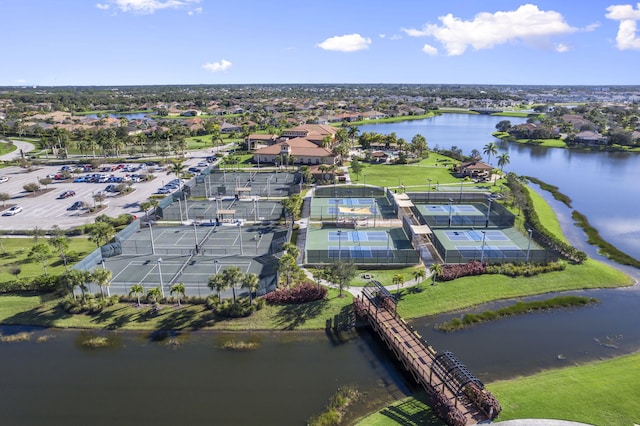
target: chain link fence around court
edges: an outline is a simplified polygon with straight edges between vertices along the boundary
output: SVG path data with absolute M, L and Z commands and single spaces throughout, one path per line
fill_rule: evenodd
M 353 261 L 354 264 L 360 266 L 369 266 L 388 267 L 392 268 L 400 266 L 410 266 L 419 263 L 419 257 L 417 252 L 412 249 L 390 249 L 388 250 L 383 247 L 372 247 L 368 248 L 360 247 L 331 247 L 327 250 L 306 250 L 306 264 L 313 266 L 320 266 L 337 262 L 338 261 Z
M 210 198 L 226 196 L 251 197 L 276 198 L 287 197 L 295 193 L 300 192 L 301 174 L 293 172 L 282 172 L 238 171 L 228 172 L 216 169 L 207 174 L 203 174 L 194 178 L 189 190 L 190 196 L 200 198 Z

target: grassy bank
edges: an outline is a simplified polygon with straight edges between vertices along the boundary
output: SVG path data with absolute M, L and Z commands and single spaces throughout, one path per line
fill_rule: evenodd
M 352 297 L 348 295 L 342 298 L 338 297 L 338 290 L 329 290 L 328 299 L 299 305 L 266 306 L 249 317 L 230 320 L 216 319 L 204 305 L 161 305 L 159 312 L 155 315 L 150 315 L 151 305 L 139 307 L 134 303 L 119 303 L 106 308 L 100 313 L 93 315 L 84 314 L 71 315 L 58 308 L 59 299 L 51 295 L 8 295 L 0 296 L 0 324 L 34 325 L 63 328 L 150 330 L 168 329 L 181 330 L 306 330 L 324 329 L 328 319 L 339 322 L 345 320 L 351 312 Z
M 600 248 L 600 253 L 620 264 L 629 265 L 640 269 L 640 261 L 623 252 L 602 238 L 597 230 L 593 227 L 590 224 L 586 217 L 577 211 L 572 211 L 572 217 L 576 222 L 585 232 L 588 238 L 587 242 Z
M 496 300 L 505 299 L 570 290 L 596 288 L 611 288 L 632 285 L 634 279 L 615 269 L 594 260 L 589 259 L 582 265 L 568 265 L 564 271 L 546 273 L 530 277 L 523 277 L 511 278 L 501 275 L 484 275 L 462 278 L 432 286 L 426 282 L 419 285 L 417 289 L 412 291 L 404 290 L 398 305 L 398 310 L 401 315 L 408 319 L 462 309 Z
M 378 119 L 362 120 L 350 122 L 346 123 L 349 126 L 357 126 L 370 124 L 383 123 L 391 123 L 408 121 L 419 120 L 432 117 L 438 114 L 436 112 L 431 111 L 425 114 L 417 115 L 405 116 L 389 117 Z M 345 123 L 339 122 L 341 123 L 330 123 L 334 127 L 342 127 Z
M 640 353 L 608 360 L 557 370 L 547 371 L 528 377 L 492 383 L 489 387 L 501 403 L 503 408 L 499 421 L 522 418 L 551 418 L 575 421 L 596 425 L 630 425 L 640 422 L 640 382 L 636 374 L 631 373 L 640 371 Z
M 637 397 L 640 393 L 640 382 L 632 372 L 640 370 L 640 352 L 609 360 L 590 363 L 585 365 L 543 372 L 532 376 L 491 383 L 488 387 L 501 403 L 503 410 L 496 422 L 515 419 L 538 418 L 548 418 L 580 422 L 601 426 L 618 425 L 632 425 L 640 422 L 640 401 Z M 356 424 L 361 426 L 425 425 L 438 426 L 445 425 L 434 416 L 423 395 L 419 394 L 414 397 L 403 399 L 360 420 Z
M 534 177 L 526 176 L 529 181 L 540 186 L 540 188 L 551 193 L 554 198 L 559 201 L 563 203 L 568 207 L 571 208 L 572 201 L 570 197 L 564 194 L 559 191 L 559 187 L 546 183 Z
M 597 303 L 598 299 L 579 296 L 559 296 L 550 299 L 527 302 L 519 301 L 512 305 L 501 308 L 495 311 L 489 310 L 476 314 L 469 313 L 460 318 L 455 318 L 450 321 L 438 325 L 437 328 L 442 331 L 451 332 L 486 322 L 491 321 L 510 316 L 521 315 L 535 311 L 584 306 L 590 304 Z

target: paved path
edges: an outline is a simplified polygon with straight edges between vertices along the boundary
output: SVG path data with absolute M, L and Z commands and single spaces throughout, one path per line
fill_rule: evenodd
M 16 159 L 20 154 L 20 148 L 25 153 L 32 151 L 35 149 L 34 145 L 28 142 L 13 140 L 13 144 L 18 148 L 16 150 L 4 155 L 0 155 L 0 161 L 10 161 Z M 2 140 L 2 142 L 6 143 L 8 141 Z

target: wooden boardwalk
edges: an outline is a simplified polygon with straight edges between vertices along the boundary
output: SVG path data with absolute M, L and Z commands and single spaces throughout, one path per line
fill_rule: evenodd
M 496 417 L 500 409 L 489 408 L 489 413 L 485 412 L 487 406 L 473 401 L 468 396 L 470 386 L 478 390 L 477 395 L 487 395 L 495 401 L 492 395 L 484 389 L 483 384 L 476 378 L 449 352 L 439 353 L 426 343 L 417 332 L 413 331 L 397 313 L 395 307 L 395 298 L 377 282 L 371 287 L 366 287 L 361 295 L 354 300 L 355 309 L 358 316 L 367 320 L 369 324 L 411 375 L 433 397 L 435 404 L 440 401 L 448 407 L 444 411 L 456 411 L 458 421 L 448 421 L 449 424 L 473 425 Z M 438 413 L 443 418 L 442 406 Z

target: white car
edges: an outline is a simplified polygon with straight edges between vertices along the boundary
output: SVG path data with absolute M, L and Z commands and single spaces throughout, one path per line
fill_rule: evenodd
M 23 211 L 23 208 L 17 205 L 15 205 L 8 209 L 3 215 L 6 216 L 12 216 L 17 214 Z
M 0 176 L 0 183 L 3 183 L 8 181 L 10 179 L 6 176 Z

